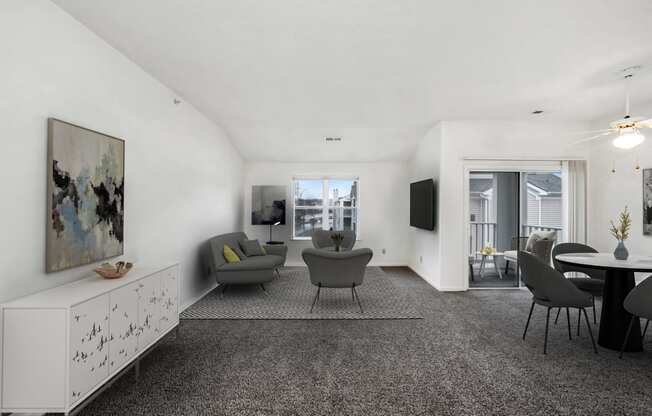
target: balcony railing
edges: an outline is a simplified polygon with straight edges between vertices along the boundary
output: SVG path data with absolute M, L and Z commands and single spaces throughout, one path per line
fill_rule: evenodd
M 523 236 L 529 236 L 532 232 L 541 231 L 556 231 L 558 232 L 562 231 L 562 228 L 558 227 L 539 225 L 530 225 L 524 224 L 526 225 L 522 225 L 522 230 Z
M 485 246 L 496 247 L 497 233 L 497 224 L 493 222 L 469 222 L 470 230 L 469 254 L 474 255 Z M 526 225 L 522 225 L 522 236 L 527 237 L 534 232 L 539 231 L 554 231 L 561 232 L 563 228 L 551 226 L 524 224 Z
M 470 248 L 469 253 L 472 255 L 479 251 L 485 246 L 495 247 L 496 237 L 496 223 L 486 222 L 470 222 Z

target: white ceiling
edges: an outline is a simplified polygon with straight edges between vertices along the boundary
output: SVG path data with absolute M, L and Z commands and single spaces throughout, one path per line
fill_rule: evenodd
M 175 0 L 52 0 L 224 128 L 247 160 L 364 161 L 406 158 L 428 127 L 440 120 L 481 119 L 528 119 L 535 108 L 547 110 L 543 117 L 558 120 L 591 120 L 621 110 L 623 89 L 617 70 L 641 63 L 645 68 L 633 85 L 633 105 L 652 100 L 652 0 L 446 0 Z M 343 137 L 341 143 L 325 143 L 326 136 Z

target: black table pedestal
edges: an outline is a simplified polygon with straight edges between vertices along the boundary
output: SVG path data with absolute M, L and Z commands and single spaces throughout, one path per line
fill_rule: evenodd
M 606 272 L 599 332 L 598 344 L 603 347 L 614 350 L 620 350 L 626 334 L 632 315 L 624 309 L 623 303 L 627 295 L 635 286 L 635 281 L 634 272 L 620 269 L 608 269 Z M 634 324 L 625 351 L 632 352 L 642 351 L 642 344 L 639 318 L 635 317 Z

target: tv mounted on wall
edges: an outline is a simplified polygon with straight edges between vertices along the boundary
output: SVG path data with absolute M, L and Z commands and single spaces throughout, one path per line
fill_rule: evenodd
M 436 204 L 435 197 L 435 185 L 433 179 L 428 179 L 410 184 L 410 226 L 427 230 L 435 230 L 435 208 Z

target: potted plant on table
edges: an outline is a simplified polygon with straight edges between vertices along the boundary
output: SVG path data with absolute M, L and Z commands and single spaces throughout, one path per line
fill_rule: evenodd
M 626 206 L 619 216 L 619 223 L 617 226 L 612 220 L 610 231 L 613 236 L 618 240 L 618 244 L 614 252 L 614 257 L 618 260 L 626 260 L 629 255 L 628 251 L 623 242 L 628 239 L 632 223 L 628 207 Z
M 341 251 L 341 246 L 344 239 L 344 235 L 340 233 L 336 233 L 331 235 L 331 238 L 333 242 L 335 247 L 335 251 L 337 252 Z

